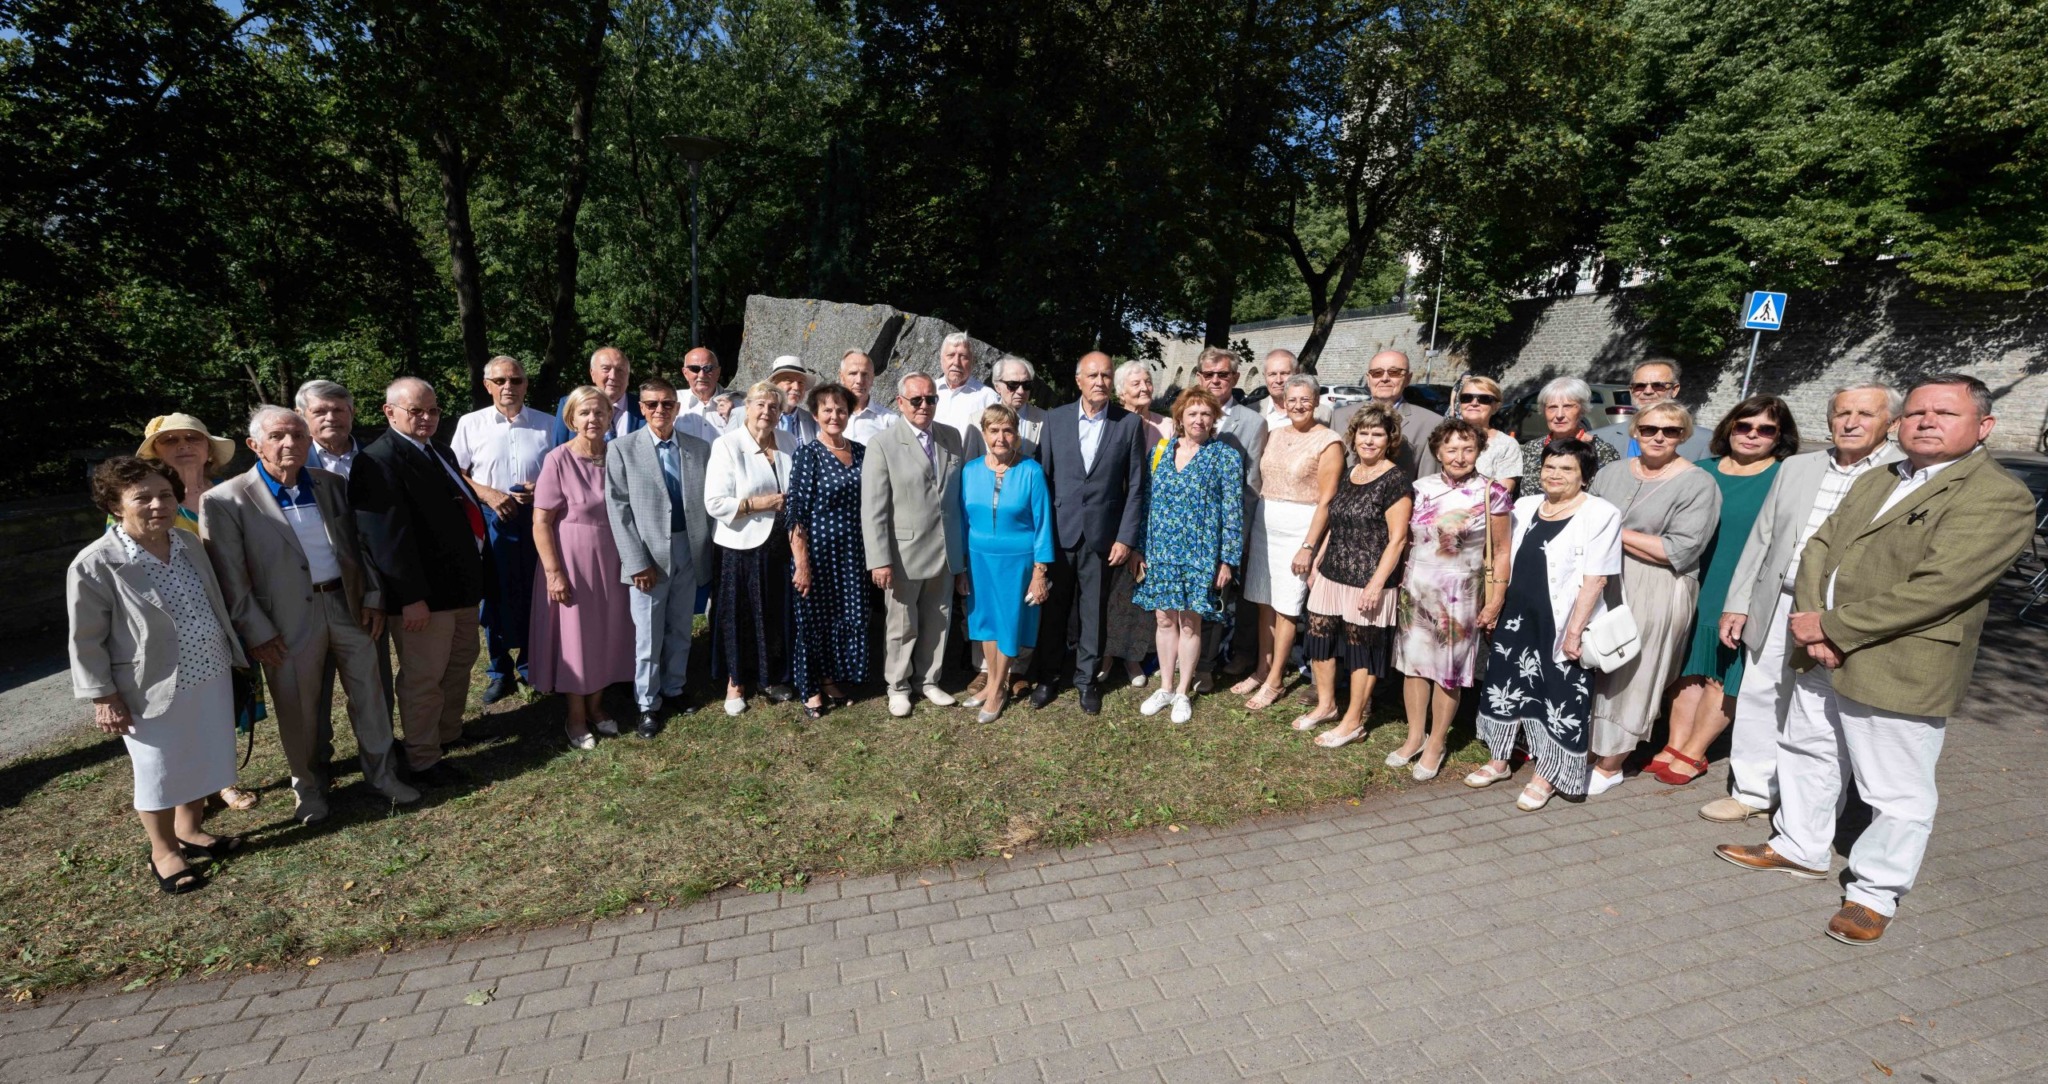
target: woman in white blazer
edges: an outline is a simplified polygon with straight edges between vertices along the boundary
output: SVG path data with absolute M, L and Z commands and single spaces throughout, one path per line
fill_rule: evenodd
M 1510 582 L 1489 658 L 1478 728 L 1494 759 L 1464 779 L 1468 787 L 1486 787 L 1513 774 L 1509 762 L 1519 737 L 1527 746 L 1537 771 L 1516 801 L 1527 812 L 1542 808 L 1556 792 L 1583 796 L 1588 783 L 1592 674 L 1578 664 L 1581 635 L 1592 620 L 1606 610 L 1602 588 L 1622 571 L 1621 513 L 1613 504 L 1584 491 L 1599 464 L 1595 449 L 1583 440 L 1570 439 L 1550 442 L 1541 452 L 1540 493 L 1520 498 L 1514 506 Z
M 783 393 L 770 383 L 760 382 L 748 389 L 742 421 L 713 443 L 705 478 L 705 508 L 714 522 L 713 540 L 719 551 L 720 569 L 713 620 L 719 659 L 727 685 L 725 708 L 730 716 L 746 710 L 745 686 L 754 685 L 776 702 L 786 702 L 796 695 L 785 680 L 791 566 L 788 531 L 781 519 L 797 437 L 777 429 Z

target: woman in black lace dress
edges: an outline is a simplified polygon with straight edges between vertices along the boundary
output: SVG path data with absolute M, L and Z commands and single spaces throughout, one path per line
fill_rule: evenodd
M 1357 463 L 1344 473 L 1328 513 L 1329 524 L 1310 579 L 1304 652 L 1311 663 L 1318 700 L 1315 709 L 1293 721 L 1294 729 L 1307 730 L 1340 717 L 1336 701 L 1340 662 L 1350 684 L 1350 699 L 1338 726 L 1315 739 L 1319 747 L 1336 749 L 1364 735 L 1364 715 L 1376 679 L 1390 669 L 1400 570 L 1412 511 L 1412 477 L 1394 462 L 1402 447 L 1401 419 L 1378 404 L 1367 404 L 1354 414 L 1344 438 Z

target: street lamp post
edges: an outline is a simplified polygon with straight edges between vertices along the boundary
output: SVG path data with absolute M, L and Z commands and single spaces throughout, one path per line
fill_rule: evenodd
M 700 135 L 671 135 L 663 139 L 667 146 L 682 156 L 688 164 L 690 180 L 690 217 L 691 239 L 690 264 L 691 296 L 691 348 L 703 345 L 700 332 L 698 183 L 703 163 L 724 148 L 724 144 L 717 139 Z

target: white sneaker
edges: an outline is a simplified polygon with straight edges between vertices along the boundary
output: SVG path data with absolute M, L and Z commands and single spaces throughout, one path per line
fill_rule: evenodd
M 1604 774 L 1597 769 L 1591 769 L 1589 773 L 1587 788 L 1587 797 L 1597 796 L 1620 785 L 1625 781 L 1626 777 L 1622 772 L 1617 772 L 1610 776 Z
M 1166 708 L 1175 701 L 1175 697 L 1171 690 L 1163 687 L 1153 692 L 1141 705 L 1139 709 L 1141 714 L 1148 717 L 1155 715 Z
M 936 685 L 925 685 L 923 689 L 923 694 L 928 701 L 938 706 L 954 706 L 957 702 L 956 698 Z
M 1175 694 L 1172 699 L 1172 709 L 1170 717 L 1170 721 L 1175 724 L 1184 724 L 1191 719 L 1192 711 L 1191 700 L 1185 695 Z
M 747 701 L 743 698 L 729 698 L 724 701 L 724 710 L 730 716 L 736 716 L 744 712 L 747 707 Z
M 906 693 L 891 693 L 889 697 L 889 710 L 891 715 L 898 718 L 902 718 L 910 716 L 912 708 L 912 701 Z
M 1130 678 L 1130 683 L 1133 688 L 1142 688 L 1146 684 L 1147 676 L 1142 670 Z

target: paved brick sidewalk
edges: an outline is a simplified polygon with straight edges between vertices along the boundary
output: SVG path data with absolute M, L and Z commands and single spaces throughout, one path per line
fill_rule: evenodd
M 1947 741 L 1942 809 L 1922 883 L 1881 946 L 1855 950 L 1822 937 L 1837 886 L 1740 871 L 1710 856 L 1713 843 L 1762 837 L 1704 823 L 1693 812 L 1720 780 L 1677 790 L 1639 779 L 1595 802 L 1518 815 L 1511 784 L 1475 794 L 1451 780 L 1412 792 L 1224 829 L 1147 834 L 1087 848 L 921 873 L 822 883 L 800 896 L 725 894 L 688 907 L 597 923 L 112 996 L 79 996 L 0 1014 L 0 1081 L 551 1081 L 1172 1081 L 1810 1081 L 2048 1080 L 2048 785 L 2042 771 L 2041 633 L 1995 622 L 1977 693 Z

